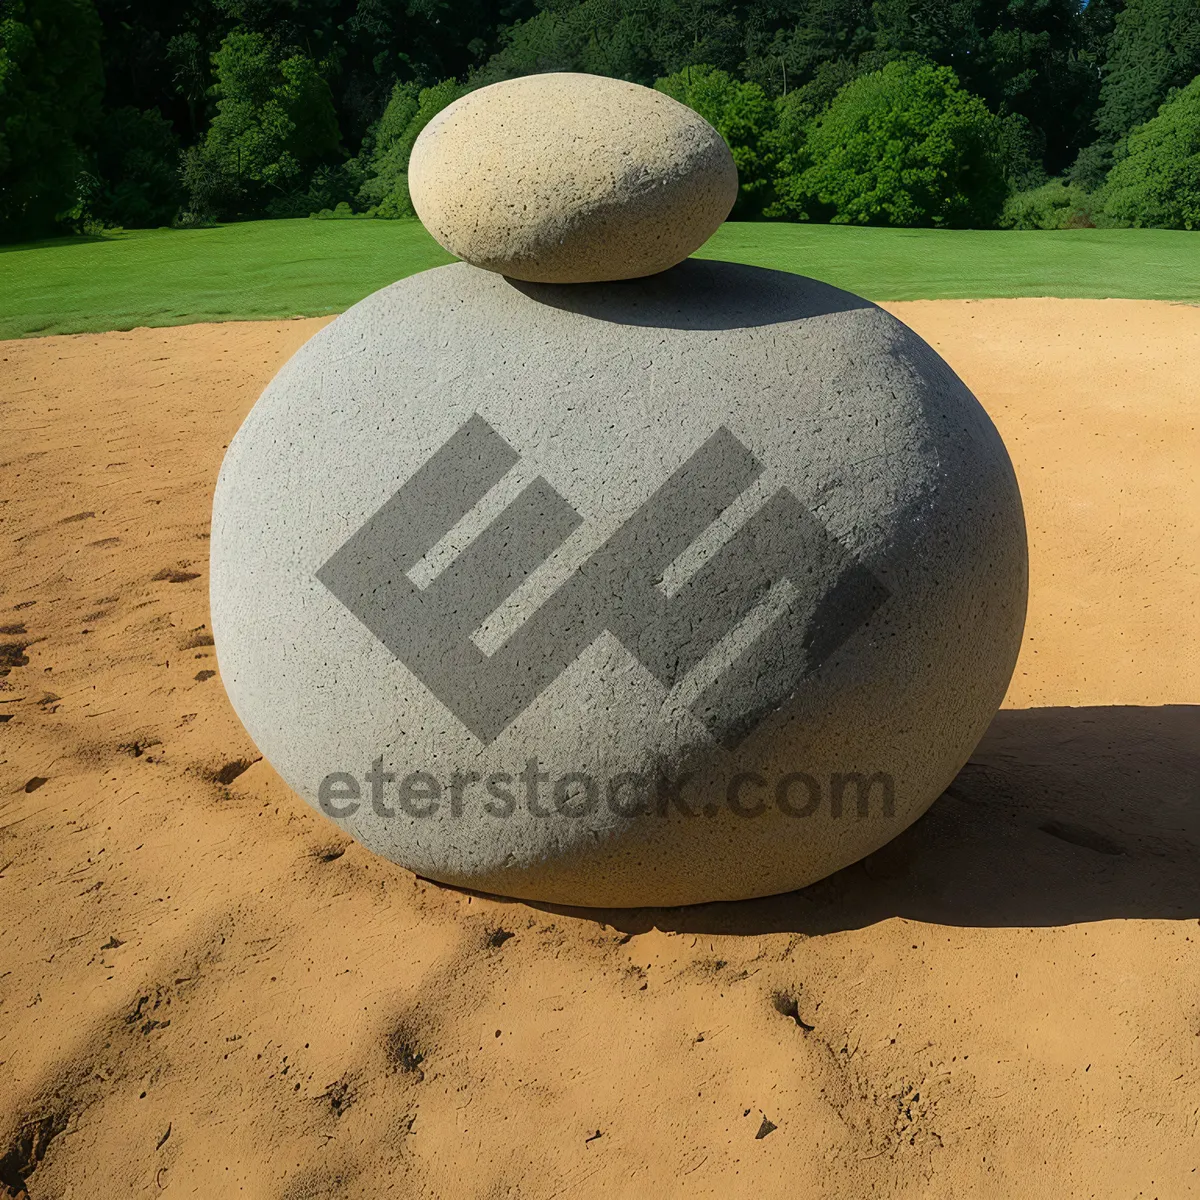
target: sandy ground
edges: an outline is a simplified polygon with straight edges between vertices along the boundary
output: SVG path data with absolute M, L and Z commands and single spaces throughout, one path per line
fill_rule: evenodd
M 208 635 L 206 560 L 210 495 L 224 447 L 264 383 L 321 322 L 233 324 L 0 343 L 0 914 L 0 1187 L 40 1197 L 624 1196 L 1181 1197 L 1200 1190 L 1200 676 L 1196 648 L 1200 537 L 1200 308 L 1147 302 L 1012 301 L 889 304 L 942 352 L 986 404 L 1009 444 L 1026 498 L 1033 591 L 1025 647 L 1005 707 L 969 767 L 923 820 L 871 859 L 801 893 L 751 903 L 676 910 L 583 913 L 471 897 L 424 882 L 358 848 L 289 793 L 258 755 L 224 698 Z

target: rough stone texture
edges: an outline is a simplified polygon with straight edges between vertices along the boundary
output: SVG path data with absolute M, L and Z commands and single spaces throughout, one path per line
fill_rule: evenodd
M 577 73 L 550 73 L 490 85 L 453 102 L 424 128 L 412 151 L 409 175 L 411 199 L 424 225 L 448 251 L 470 263 L 520 280 L 563 283 L 626 279 L 654 274 L 677 264 L 705 242 L 726 218 L 737 196 L 737 174 L 730 151 L 719 134 L 693 110 L 656 91 L 620 80 Z
M 212 532 L 212 619 L 221 674 L 239 716 L 275 769 L 310 803 L 319 804 L 322 780 L 346 772 L 358 782 L 326 782 L 326 809 L 367 846 L 423 875 L 484 891 L 583 905 L 677 904 L 769 894 L 802 886 L 870 853 L 916 819 L 953 779 L 997 710 L 1018 655 L 1028 577 L 1021 501 L 1005 448 L 984 411 L 937 354 L 906 327 L 867 301 L 799 276 L 694 259 L 647 281 L 569 286 L 516 283 L 460 263 L 408 278 L 367 298 L 310 340 L 269 385 L 229 448 L 216 491 Z M 891 812 L 878 779 L 861 814 L 855 784 L 837 776 L 890 777 Z M 378 808 L 366 778 L 378 759 Z

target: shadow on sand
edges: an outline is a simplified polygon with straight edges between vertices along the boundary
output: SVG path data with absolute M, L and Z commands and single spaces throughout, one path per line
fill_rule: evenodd
M 800 891 L 762 899 L 667 909 L 580 909 L 534 903 L 541 910 L 597 921 L 635 935 L 653 928 L 683 932 L 739 935 L 778 932 L 818 934 L 858 928 L 895 916 L 954 926 L 1047 926 L 1119 918 L 1200 918 L 1200 706 L 1057 708 L 1001 711 L 959 777 L 917 823 L 869 858 Z

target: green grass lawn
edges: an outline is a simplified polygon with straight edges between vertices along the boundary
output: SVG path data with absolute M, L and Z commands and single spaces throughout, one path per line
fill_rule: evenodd
M 254 222 L 191 230 L 148 230 L 0 248 L 0 338 L 238 319 L 272 318 L 335 313 L 397 278 L 452 260 L 416 222 L 360 220 L 295 220 Z M 1200 302 L 1200 233 L 1154 230 L 1084 230 L 1053 232 L 894 230 L 772 223 L 727 223 L 698 254 L 808 274 L 876 300 L 1032 296 L 1150 298 Z

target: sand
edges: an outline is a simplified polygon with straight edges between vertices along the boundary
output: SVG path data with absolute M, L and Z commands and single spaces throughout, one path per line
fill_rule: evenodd
M 1017 300 L 888 304 L 948 358 L 987 407 L 1008 442 L 1026 500 L 1033 588 L 1023 653 L 1003 710 L 970 765 L 924 819 L 872 858 L 798 894 L 748 903 L 678 910 L 566 911 L 466 895 L 428 883 L 359 849 L 287 791 L 259 756 L 225 701 L 207 632 L 207 544 L 210 495 L 224 447 L 264 383 L 321 321 L 229 324 L 0 343 L 0 914 L 0 1187 L 40 1197 L 724 1196 L 1184 1196 L 1198 1190 L 1200 893 L 1200 672 L 1195 645 L 1200 548 L 1196 366 L 1200 359 L 1200 308 L 1151 302 Z

